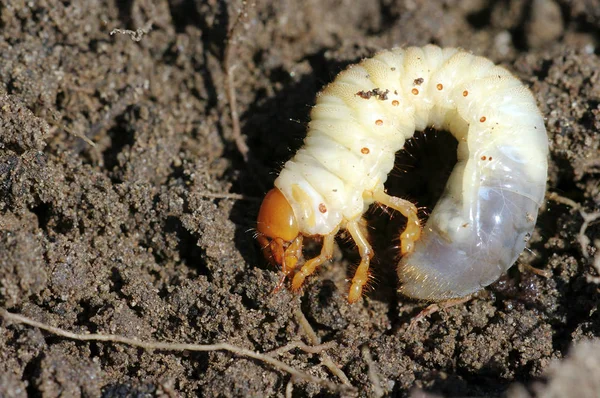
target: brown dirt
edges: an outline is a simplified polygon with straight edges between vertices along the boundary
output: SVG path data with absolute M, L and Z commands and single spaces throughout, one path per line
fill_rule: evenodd
M 554 372 L 542 377 L 552 360 L 563 357 L 572 343 L 600 335 L 599 287 L 585 277 L 595 273 L 576 240 L 583 219 L 567 206 L 548 201 L 530 245 L 534 254 L 524 254 L 519 261 L 554 273 L 548 279 L 513 269 L 481 297 L 433 316 L 407 335 L 406 325 L 422 306 L 396 296 L 391 237 L 383 224 L 374 237 L 381 257 L 374 269 L 378 280 L 362 302 L 351 306 L 345 302 L 346 281 L 357 255 L 344 243 L 334 262 L 323 267 L 298 296 L 285 290 L 270 295 L 280 276 L 262 259 L 251 232 L 261 197 L 272 184 L 274 173 L 300 144 L 314 94 L 343 67 L 376 50 L 401 45 L 461 46 L 505 65 L 530 85 L 546 118 L 551 145 L 549 190 L 575 200 L 590 212 L 600 206 L 600 66 L 599 51 L 600 2 L 595 0 L 426 1 L 258 1 L 236 38 L 235 83 L 242 130 L 251 151 L 246 165 L 234 144 L 222 66 L 227 28 L 236 17 L 240 2 L 178 0 L 164 1 L 14 0 L 0 4 L 0 306 L 71 331 L 114 333 L 141 339 L 202 343 L 224 341 L 264 353 L 303 336 L 293 314 L 300 307 L 321 339 L 336 343 L 328 352 L 364 397 L 376 394 L 361 347 L 369 347 L 384 393 L 404 397 L 417 390 L 448 396 L 542 395 L 540 383 L 568 383 Z M 202 354 L 151 352 L 116 344 L 75 342 L 28 327 L 1 322 L 0 327 L 0 396 L 152 396 L 156 395 L 283 396 L 290 376 L 268 365 L 221 352 Z M 337 382 L 319 363 L 319 356 L 295 350 L 280 358 L 292 366 Z M 138 42 L 123 34 L 108 35 L 113 28 L 141 29 L 151 20 L 153 29 Z M 331 393 L 315 385 L 295 383 L 294 396 L 326 396 Z M 238 193 L 246 200 L 213 198 L 206 193 Z M 599 224 L 586 230 L 591 240 L 600 237 Z M 95 143 L 94 148 L 77 136 L 85 135 Z

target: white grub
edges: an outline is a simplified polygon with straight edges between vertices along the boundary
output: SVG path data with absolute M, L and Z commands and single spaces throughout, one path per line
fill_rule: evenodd
M 360 227 L 362 216 L 374 201 L 393 208 L 409 218 L 408 228 L 401 235 L 403 257 L 398 264 L 399 290 L 404 295 L 418 299 L 437 301 L 467 296 L 492 283 L 516 261 L 533 229 L 546 190 L 548 144 L 545 126 L 532 94 L 520 81 L 505 69 L 484 58 L 459 49 L 427 45 L 379 52 L 342 72 L 317 97 L 303 147 L 285 165 L 274 185 L 285 197 L 293 210 L 300 236 L 324 236 L 325 240 L 340 229 L 347 229 L 361 251 L 361 262 L 351 288 L 349 302 L 357 301 L 368 278 L 368 265 L 373 253 Z M 384 183 L 394 165 L 395 154 L 414 133 L 431 126 L 449 132 L 458 140 L 457 161 L 443 193 L 422 230 L 417 219 L 415 228 L 416 207 L 384 193 Z M 294 278 L 292 287 L 297 290 L 316 267 L 331 256 L 324 247 L 319 259 L 300 269 Z M 281 265 L 288 275 L 296 262 L 292 266 Z

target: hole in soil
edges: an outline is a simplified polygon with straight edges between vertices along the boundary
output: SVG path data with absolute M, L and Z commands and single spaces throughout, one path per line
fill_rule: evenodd
M 111 144 L 103 154 L 105 169 L 109 171 L 113 171 L 115 167 L 119 167 L 119 154 L 124 151 L 125 148 L 133 145 L 135 141 L 134 132 L 133 130 L 121 127 L 126 125 L 121 116 L 116 119 L 116 126 L 108 130 L 107 134 L 111 140 Z M 120 181 L 112 181 L 115 182 L 122 182 Z

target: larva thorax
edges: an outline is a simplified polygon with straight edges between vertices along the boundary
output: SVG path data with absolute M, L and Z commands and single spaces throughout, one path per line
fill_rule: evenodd
M 547 139 L 543 122 L 531 93 L 509 72 L 488 60 L 453 48 L 443 49 L 431 46 L 383 51 L 342 72 L 317 97 L 304 145 L 284 167 L 274 185 L 289 202 L 297 221 L 300 235 L 329 236 L 346 227 L 361 250 L 361 267 L 366 268 L 373 252 L 356 224 L 373 201 L 395 208 L 410 219 L 402 236 L 404 255 L 399 270 L 402 292 L 412 297 L 436 300 L 465 296 L 492 282 L 513 263 L 523 249 L 525 236 L 532 231 L 535 217 L 544 195 L 547 166 Z M 393 166 L 395 154 L 414 133 L 429 126 L 450 131 L 458 141 L 458 160 L 441 199 L 428 220 L 421 239 L 418 219 L 414 205 L 384 193 L 384 184 Z M 353 279 L 353 287 L 366 281 L 366 274 Z M 474 258 L 483 264 L 476 268 Z M 480 260 L 487 255 L 490 260 Z

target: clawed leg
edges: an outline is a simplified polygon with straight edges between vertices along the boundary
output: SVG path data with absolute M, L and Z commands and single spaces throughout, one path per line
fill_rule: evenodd
M 460 298 L 451 299 L 437 303 L 431 304 L 420 312 L 419 314 L 412 319 L 405 333 L 411 332 L 417 325 L 419 323 L 431 315 L 442 310 L 445 310 L 453 306 L 459 305 L 464 303 L 468 301 L 472 298 L 472 295 L 468 295 L 468 296 Z
M 320 255 L 307 261 L 294 276 L 292 283 L 292 290 L 296 291 L 301 288 L 306 278 L 315 272 L 316 268 L 332 258 L 334 247 L 334 240 L 339 228 L 337 228 L 329 234 L 324 236 L 322 249 Z
M 401 242 L 401 253 L 404 255 L 413 251 L 415 246 L 415 243 L 419 238 L 421 234 L 421 227 L 416 207 L 412 202 L 397 197 L 391 196 L 382 191 L 377 191 L 373 193 L 373 199 L 377 202 L 400 212 L 403 216 L 407 218 L 407 223 L 405 229 L 400 236 Z
M 284 252 L 280 255 L 282 259 L 281 263 L 282 271 L 282 275 L 279 282 L 273 291 L 274 294 L 279 291 L 283 286 L 286 280 L 294 270 L 298 262 L 302 258 L 303 236 L 298 234 L 298 237 L 286 248 Z
M 359 250 L 361 261 L 355 272 L 349 292 L 348 297 L 348 302 L 352 304 L 359 300 L 362 295 L 362 292 L 364 287 L 368 281 L 369 277 L 368 269 L 369 270 L 370 261 L 374 254 L 372 249 L 365 236 L 360 228 L 359 221 L 352 221 L 347 224 L 346 228 L 351 235 Z
M 303 239 L 302 235 L 298 235 L 286 248 L 284 242 L 281 238 L 274 239 L 270 241 L 264 236 L 260 235 L 257 238 L 261 246 L 263 253 L 270 263 L 275 266 L 281 266 L 282 270 L 282 275 L 279 282 L 273 291 L 275 293 L 280 290 L 284 283 L 286 278 L 292 273 L 302 256 L 302 247 Z

